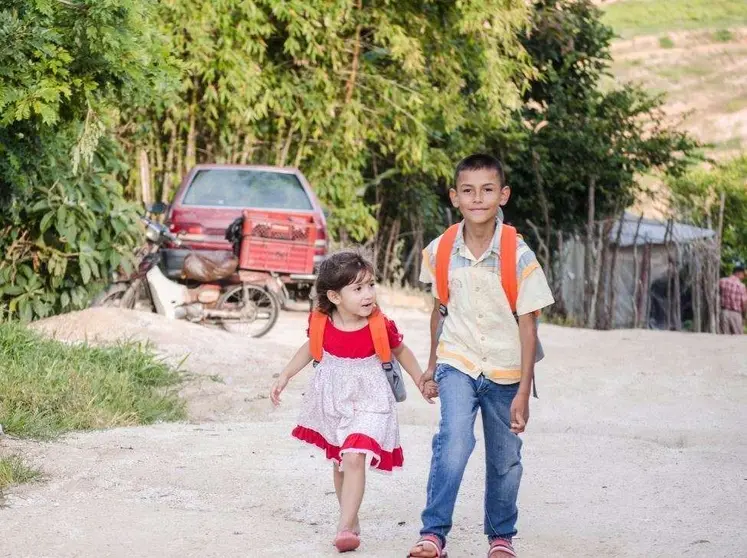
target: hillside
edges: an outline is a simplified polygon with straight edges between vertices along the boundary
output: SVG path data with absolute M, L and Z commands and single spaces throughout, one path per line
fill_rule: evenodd
M 612 2 L 601 2 L 606 21 L 620 36 L 613 46 L 613 78 L 619 82 L 633 81 L 641 83 L 653 92 L 667 93 L 666 109 L 673 121 L 678 121 L 702 141 L 712 144 L 708 151 L 718 158 L 731 156 L 747 147 L 747 2 L 736 0 L 620 0 Z

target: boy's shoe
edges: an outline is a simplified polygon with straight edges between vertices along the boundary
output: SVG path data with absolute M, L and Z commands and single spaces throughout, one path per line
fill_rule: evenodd
M 447 552 L 443 548 L 440 538 L 438 536 L 428 534 L 422 536 L 415 545 L 416 547 L 427 548 L 436 552 L 436 554 L 431 558 L 447 558 Z M 407 558 L 413 558 L 413 554 L 408 552 Z
M 497 538 L 491 542 L 487 558 L 516 558 L 517 555 L 512 545 L 511 541 L 505 539 Z

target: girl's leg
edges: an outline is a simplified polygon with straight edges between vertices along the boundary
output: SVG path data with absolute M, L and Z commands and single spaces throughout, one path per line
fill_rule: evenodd
M 333 461 L 333 480 L 336 494 L 340 507 L 342 504 L 342 490 L 344 479 L 344 473 L 340 471 L 337 463 Z M 351 530 L 357 534 L 360 534 L 360 523 L 357 513 Z
M 347 530 L 356 531 L 358 527 L 358 512 L 361 505 L 365 489 L 365 466 L 366 458 L 365 454 L 359 453 L 345 453 L 342 458 L 343 468 L 343 480 L 340 498 L 341 513 L 338 527 L 338 531 Z

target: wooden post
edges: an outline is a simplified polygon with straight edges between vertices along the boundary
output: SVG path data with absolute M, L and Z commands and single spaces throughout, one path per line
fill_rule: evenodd
M 589 324 L 593 293 L 592 270 L 592 249 L 594 242 L 594 227 L 595 205 L 595 187 L 596 179 L 593 175 L 589 180 L 587 214 L 584 268 L 584 305 L 585 321 L 587 325 Z
M 625 212 L 623 211 L 619 219 L 618 228 L 612 254 L 611 260 L 609 278 L 610 292 L 607 313 L 607 329 L 614 328 L 615 324 L 615 318 L 616 280 L 615 275 L 623 227 L 625 222 Z
M 633 240 L 633 262 L 634 266 L 633 275 L 634 284 L 633 285 L 632 306 L 633 314 L 633 328 L 637 328 L 638 326 L 640 310 L 640 306 L 639 298 L 641 282 L 642 278 L 639 276 L 640 270 L 638 255 L 638 240 L 641 223 L 643 218 L 643 214 L 641 214 L 638 219 L 636 229 Z
M 651 298 L 650 294 L 652 278 L 651 277 L 651 269 L 652 247 L 650 240 L 647 240 L 644 251 L 644 257 L 645 279 L 643 283 L 643 296 L 642 300 L 643 312 L 641 313 L 642 325 L 645 329 L 649 329 L 650 306 Z
M 714 290 L 714 303 L 715 315 L 714 324 L 712 329 L 714 333 L 718 332 L 720 328 L 721 310 L 719 286 L 720 278 L 720 268 L 722 256 L 723 229 L 724 225 L 725 200 L 726 196 L 722 190 L 720 197 L 719 216 L 715 259 L 714 282 L 713 288 Z

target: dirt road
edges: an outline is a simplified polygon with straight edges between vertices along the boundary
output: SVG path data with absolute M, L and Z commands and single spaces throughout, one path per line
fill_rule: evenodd
M 335 556 L 331 543 L 337 513 L 329 466 L 318 452 L 289 438 L 309 372 L 304 372 L 290 386 L 281 409 L 272 410 L 265 394 L 273 376 L 303 338 L 304 315 L 286 313 L 268 338 L 251 341 L 184 323 L 168 323 L 153 315 L 102 310 L 45 321 L 40 327 L 65 339 L 149 338 L 170 359 L 186 359 L 185 367 L 200 376 L 183 389 L 189 401 L 191 422 L 78 434 L 44 445 L 3 439 L 2 444 L 23 452 L 48 473 L 46 482 L 12 490 L 0 512 L 0 557 L 230 557 Z M 518 545 L 522 558 L 571 557 L 744 557 L 747 544 L 747 339 L 639 331 L 595 332 L 542 325 L 541 334 L 548 358 L 538 366 L 540 401 L 533 401 L 531 425 L 525 437 Z M 431 437 L 437 426 L 437 409 L 416 398 L 414 392 L 400 407 L 405 468 L 391 476 L 371 474 L 363 511 L 363 545 L 357 557 L 402 557 L 416 536 L 425 492 Z M 483 452 L 478 428 L 478 445 L 464 480 L 449 545 L 452 557 L 483 556 L 487 546 L 482 536 Z M 426 315 L 414 310 L 391 309 L 410 345 L 423 360 L 427 343 Z

